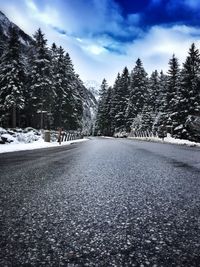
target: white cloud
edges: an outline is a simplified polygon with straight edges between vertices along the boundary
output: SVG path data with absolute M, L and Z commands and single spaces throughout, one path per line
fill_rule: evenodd
M 136 40 L 134 43 L 127 48 L 128 54 L 133 56 L 135 58 L 140 57 L 144 63 L 144 65 L 149 73 L 155 69 L 167 71 L 168 67 L 168 62 L 172 55 L 174 53 L 181 63 L 185 60 L 189 48 L 194 41 L 198 45 L 200 41 L 200 28 L 186 27 L 188 26 L 174 26 L 170 28 L 166 28 L 158 26 L 153 26 L 143 39 Z
M 184 4 L 188 6 L 193 9 L 200 8 L 200 0 L 184 0 Z
M 30 19 L 31 17 L 37 21 L 39 21 L 42 23 L 51 25 L 62 26 L 59 13 L 56 9 L 48 5 L 45 6 L 44 10 L 40 11 L 40 10 L 37 6 L 33 0 L 25 0 L 25 3 L 27 8 L 27 12 L 29 16 Z
M 180 59 L 180 63 L 184 61 L 191 43 L 196 42 L 199 46 L 200 36 L 200 28 L 188 27 L 184 25 L 175 26 L 167 28 L 160 26 L 154 26 L 145 34 L 137 26 L 140 16 L 134 13 L 127 19 L 133 23 L 128 25 L 121 15 L 118 6 L 107 0 L 93 0 L 91 6 L 85 1 L 67 1 L 64 8 L 61 0 L 49 1 L 40 9 L 34 0 L 19 0 L 18 2 L 12 0 L 1 3 L 1 8 L 11 20 L 22 28 L 26 32 L 31 35 L 40 27 L 41 27 L 46 37 L 49 41 L 49 46 L 53 41 L 58 45 L 62 45 L 70 55 L 77 71 L 82 79 L 87 80 L 94 79 L 101 82 L 104 77 L 112 84 L 116 78 L 117 72 L 121 71 L 127 65 L 131 71 L 138 57 L 142 59 L 145 68 L 149 74 L 155 69 L 167 71 L 168 67 L 168 62 L 173 53 Z M 116 33 L 122 36 L 129 36 L 130 33 L 135 33 L 141 37 L 129 43 L 121 42 L 113 37 Z M 52 26 L 59 27 L 69 33 L 69 35 L 59 34 Z M 117 51 L 123 50 L 126 54 L 114 53 L 109 51 L 107 47 Z M 105 30 L 109 32 L 106 34 L 101 34 Z M 77 3 L 83 6 L 76 7 Z M 158 0 L 153 1 L 158 3 Z
M 26 0 L 25 2 L 28 8 L 34 12 L 38 12 L 37 6 L 35 4 L 32 0 Z
M 106 52 L 106 49 L 100 46 L 94 44 L 92 45 L 84 46 L 83 49 L 95 55 L 99 55 L 103 53 L 104 52 Z

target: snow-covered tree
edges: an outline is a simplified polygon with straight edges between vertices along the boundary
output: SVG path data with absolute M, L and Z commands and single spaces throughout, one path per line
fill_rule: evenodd
M 148 86 L 148 93 L 149 103 L 152 107 L 152 111 L 156 114 L 157 114 L 159 109 L 160 103 L 160 92 L 159 79 L 159 75 L 157 70 L 153 71 L 149 79 Z
M 152 131 L 152 127 L 154 123 L 156 116 L 158 112 L 160 102 L 159 104 L 159 76 L 157 70 L 155 70 L 151 75 L 149 79 L 148 84 L 146 95 L 144 102 L 144 105 L 141 114 L 141 127 L 140 127 L 142 131 L 146 131 L 150 132 Z
M 189 54 L 186 59 L 185 63 L 183 64 L 183 68 L 181 76 L 182 76 L 181 83 L 181 87 L 182 101 L 181 101 L 189 115 L 199 115 L 200 113 L 200 57 L 199 50 L 196 48 L 194 42 L 189 50 Z
M 167 84 L 166 105 L 166 122 L 168 129 L 173 134 L 173 130 L 179 125 L 179 109 L 178 105 L 180 98 L 180 70 L 178 60 L 174 54 L 171 59 L 169 61 L 168 77 Z
M 78 75 L 76 75 L 72 61 L 68 53 L 66 53 L 65 56 L 65 66 L 66 64 L 65 73 L 67 81 L 67 85 L 65 89 L 65 91 L 67 94 L 65 109 L 67 117 L 65 121 L 66 122 L 65 124 L 68 129 L 75 129 L 79 127 L 80 127 L 83 110 L 83 105 L 81 97 L 81 93 L 83 85 Z
M 168 80 L 168 79 L 167 75 L 162 72 L 164 71 L 161 71 L 159 77 L 157 78 L 159 78 L 158 82 L 159 88 L 159 93 L 157 101 L 159 108 L 158 106 L 158 111 L 163 113 L 166 112 L 167 108 L 167 99 L 166 101 L 167 96 Z
M 111 116 L 112 118 L 114 131 L 118 132 L 126 129 L 126 111 L 128 103 L 129 95 L 129 91 L 130 79 L 129 72 L 127 67 L 125 67 L 122 72 L 122 75 L 118 74 L 117 78 L 113 87 L 112 97 L 111 104 Z
M 35 52 L 32 63 L 32 68 L 30 76 L 30 97 L 31 95 L 30 103 L 32 110 L 33 121 L 32 122 L 35 127 L 48 128 L 50 127 L 50 119 L 52 115 L 52 110 L 54 101 L 55 93 L 53 90 L 52 82 L 51 63 L 51 59 L 49 50 L 47 47 L 47 41 L 42 32 L 39 28 L 34 35 L 35 42 L 34 45 Z M 40 117 L 40 121 L 38 121 L 38 117 Z
M 152 130 L 153 123 L 155 118 L 155 113 L 153 111 L 152 106 L 151 106 L 149 101 L 148 101 L 144 104 L 143 109 L 141 113 L 141 124 L 140 128 L 142 131 L 146 131 L 151 132 Z
M 117 110 L 117 105 L 119 100 L 118 97 L 118 93 L 120 85 L 120 81 L 121 77 L 120 73 L 118 73 L 114 84 L 112 89 L 111 98 L 110 110 L 111 124 L 111 130 L 112 134 L 114 134 L 116 127 L 116 115 L 118 111 Z
M 122 131 L 126 129 L 126 111 L 128 104 L 129 94 L 130 78 L 128 69 L 125 67 L 121 75 L 117 86 L 115 92 L 116 112 L 115 116 L 116 126 L 116 131 Z
M 130 127 L 134 119 L 138 114 L 142 112 L 145 101 L 145 98 L 147 94 L 148 81 L 147 74 L 143 67 L 142 60 L 138 59 L 134 68 L 130 76 L 130 93 L 128 105 L 126 112 L 127 128 L 128 131 L 130 131 Z
M 64 49 L 60 45 L 59 49 L 54 42 L 51 49 L 52 74 L 52 82 L 53 90 L 55 93 L 53 112 L 54 124 L 53 124 L 55 128 L 59 127 L 63 127 L 70 130 L 77 129 L 80 125 L 82 117 L 83 107 L 81 96 L 81 91 L 83 87 L 83 83 L 76 74 L 74 70 L 73 64 L 70 57 L 68 53 L 65 53 Z
M 168 79 L 167 75 L 162 72 L 164 71 L 161 71 L 159 76 L 158 77 L 158 89 L 159 93 L 156 100 L 157 111 L 155 115 L 155 121 L 154 119 L 152 130 L 155 135 L 158 132 L 163 137 L 166 131 L 167 117 L 167 107 L 168 109 L 166 97 L 167 97 L 167 79 Z
M 181 74 L 181 88 L 179 106 L 179 110 L 180 124 L 178 130 L 179 136 L 184 138 L 195 139 L 195 137 L 186 126 L 186 123 L 190 116 L 200 116 L 200 56 L 199 51 L 195 46 L 195 44 L 192 44 L 189 50 L 189 52 L 185 62 L 183 65 L 183 68 Z
M 107 110 L 108 96 L 108 85 L 106 79 L 103 79 L 100 90 L 100 97 L 98 105 L 97 115 L 96 124 L 96 132 L 99 134 L 105 134 L 105 133 L 107 130 L 107 119 L 108 113 L 107 115 L 108 109 Z
M 0 61 L 0 106 L 1 124 L 6 127 L 11 127 L 15 128 L 16 126 L 20 126 L 20 112 L 24 107 L 25 102 L 24 97 L 25 75 L 23 62 L 20 49 L 20 45 L 18 33 L 15 27 L 9 27 L 9 35 L 8 44 L 4 51 Z
M 52 71 L 52 84 L 54 92 L 55 92 L 54 103 L 52 110 L 53 112 L 53 123 L 54 127 L 64 127 L 65 113 L 65 109 L 64 107 L 66 103 L 67 94 L 66 93 L 65 88 L 67 85 L 67 79 L 65 73 L 65 61 L 64 56 L 65 50 L 61 47 L 57 48 L 56 44 L 54 42 L 51 49 L 51 53 Z

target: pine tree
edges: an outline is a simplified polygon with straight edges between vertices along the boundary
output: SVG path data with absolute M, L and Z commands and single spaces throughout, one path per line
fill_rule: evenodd
M 158 113 L 160 105 L 160 92 L 159 79 L 159 75 L 157 70 L 153 71 L 149 79 L 148 88 L 148 97 L 150 102 L 151 108 L 152 106 L 152 111 L 156 114 Z
M 32 70 L 30 76 L 30 95 L 31 97 L 29 103 L 30 104 L 33 118 L 32 125 L 39 128 L 49 128 L 52 114 L 52 108 L 53 108 L 55 92 L 53 90 L 52 81 L 51 64 L 51 60 L 50 53 L 47 47 L 47 41 L 44 37 L 44 35 L 39 28 L 34 35 L 35 43 L 34 48 L 35 52 L 32 63 Z M 39 119 L 40 116 L 40 121 Z
M 106 113 L 105 128 L 104 135 L 108 136 L 112 136 L 113 134 L 111 126 L 112 127 L 111 107 L 112 95 L 112 87 L 108 87 L 108 88 L 105 100 L 105 115 Z
M 153 108 L 151 104 L 150 105 L 150 101 L 147 100 L 144 105 L 143 108 L 142 112 L 141 113 L 141 123 L 140 130 L 147 132 L 151 132 L 152 130 L 153 123 L 155 118 L 153 111 Z
M 68 129 L 76 129 L 81 126 L 81 120 L 83 112 L 83 105 L 81 97 L 81 91 L 82 83 L 79 78 L 75 73 L 73 64 L 70 57 L 68 53 L 66 53 L 65 56 L 65 64 L 66 66 L 65 73 L 67 81 L 67 86 L 65 87 L 65 91 L 67 94 L 66 102 L 65 106 L 65 110 L 67 117 L 65 121 L 65 124 Z
M 182 77 L 182 81 L 181 85 L 182 89 L 181 92 L 183 96 L 188 98 L 186 102 L 184 97 L 182 100 L 182 103 L 187 106 L 189 115 L 199 115 L 200 109 L 200 91 L 199 87 L 200 83 L 200 56 L 199 51 L 200 50 L 196 49 L 194 42 L 189 50 L 189 54 L 183 66 Z
M 167 75 L 162 72 L 164 71 L 161 71 L 159 77 L 157 78 L 159 78 L 158 82 L 159 88 L 159 93 L 157 102 L 158 104 L 158 111 L 164 113 L 167 111 L 167 99 L 166 101 L 167 95 L 167 85 L 168 79 Z
M 106 133 L 107 129 L 107 99 L 108 85 L 106 79 L 103 79 L 100 90 L 100 97 L 98 105 L 97 115 L 96 124 L 96 132 L 99 134 L 103 135 Z
M 168 132 L 173 133 L 174 129 L 179 125 L 179 107 L 178 107 L 180 92 L 180 70 L 178 60 L 174 54 L 169 61 L 169 64 L 168 77 L 167 86 L 166 103 L 167 107 L 166 114 L 167 115 L 166 122 L 168 130 Z
M 156 101 L 158 108 L 153 125 L 153 126 L 152 130 L 154 135 L 157 133 L 162 137 L 164 137 L 166 133 L 167 114 L 167 108 L 168 108 L 166 99 L 167 95 L 167 81 L 168 77 L 161 71 L 159 76 L 158 77 L 158 89 L 159 93 L 157 97 Z
M 196 49 L 194 42 L 189 50 L 189 53 L 184 64 L 183 63 L 183 67 L 181 75 L 181 93 L 179 105 L 179 111 L 181 122 L 182 127 L 183 128 L 179 127 L 181 131 L 180 135 L 184 138 L 195 139 L 195 137 L 186 126 L 187 123 L 186 123 L 188 119 L 193 116 L 200 116 L 200 56 L 199 51 L 200 50 Z
M 128 104 L 129 94 L 130 78 L 128 69 L 125 67 L 120 77 L 118 84 L 117 89 L 115 92 L 116 110 L 115 121 L 116 119 L 116 131 L 122 131 L 126 130 L 126 111 Z
M 159 76 L 157 70 L 155 70 L 151 75 L 148 82 L 148 86 L 146 95 L 145 99 L 144 104 L 141 115 L 141 130 L 144 131 L 152 132 L 152 130 L 153 124 L 157 115 L 159 107 L 159 82 Z
M 5 50 L 1 58 L 0 71 L 0 108 L 1 122 L 2 126 L 8 127 L 12 126 L 14 129 L 16 126 L 20 126 L 20 115 L 19 113 L 24 107 L 25 102 L 24 97 L 24 93 L 25 75 L 23 61 L 21 55 L 19 37 L 16 28 L 10 26 L 9 31 L 9 36 L 8 45 Z
M 111 132 L 113 135 L 116 130 L 117 124 L 117 122 L 116 115 L 118 111 L 117 107 L 119 99 L 118 94 L 118 93 L 120 86 L 120 81 L 121 77 L 119 72 L 117 75 L 117 77 L 113 86 L 111 96 L 111 102 L 110 106 L 111 105 L 110 109 L 111 125 Z
M 53 89 L 55 93 L 53 113 L 54 123 L 54 128 L 60 127 L 64 128 L 68 130 L 74 130 L 81 126 L 80 125 L 82 117 L 83 107 L 81 97 L 82 83 L 78 76 L 75 73 L 72 61 L 68 53 L 65 53 L 64 49 L 60 46 L 58 49 L 54 42 L 51 49 L 52 65 L 52 81 Z
M 130 78 L 130 96 L 128 106 L 126 112 L 127 128 L 128 132 L 135 117 L 136 118 L 138 114 L 142 112 L 147 92 L 148 82 L 147 74 L 143 67 L 142 61 L 139 58 L 136 62 L 136 65 L 131 73 Z
M 65 50 L 61 47 L 57 48 L 56 44 L 54 43 L 53 42 L 51 50 L 51 54 L 52 60 L 51 58 L 52 66 L 52 83 L 53 89 L 55 93 L 53 109 L 52 108 L 53 114 L 53 125 L 55 128 L 60 127 L 64 127 L 65 113 L 65 107 L 67 95 L 65 91 L 65 87 L 67 86 L 67 81 L 65 73 L 65 66 L 66 68 L 64 56 Z
M 112 97 L 112 110 L 111 112 L 113 120 L 114 131 L 118 132 L 122 131 L 126 129 L 126 111 L 128 103 L 129 94 L 130 78 L 128 69 L 125 67 L 121 75 L 119 73 L 115 82 Z

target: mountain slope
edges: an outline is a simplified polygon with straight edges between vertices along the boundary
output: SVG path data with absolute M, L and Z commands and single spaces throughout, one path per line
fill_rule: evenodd
M 8 38 L 9 27 L 13 27 L 16 28 L 19 34 L 20 40 L 20 42 L 22 46 L 22 50 L 26 53 L 31 44 L 33 44 L 34 40 L 16 25 L 13 23 L 0 11 L 0 56 L 2 55 L 4 46 L 6 45 Z
M 93 80 L 88 80 L 84 82 L 84 86 L 94 95 L 97 100 L 99 99 L 99 91 L 101 86 L 97 81 Z

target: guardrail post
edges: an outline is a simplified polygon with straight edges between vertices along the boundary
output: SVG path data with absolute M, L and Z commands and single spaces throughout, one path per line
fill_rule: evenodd
M 45 130 L 44 133 L 44 141 L 46 142 L 50 142 L 50 131 L 49 130 Z
M 62 132 L 62 143 L 64 140 L 64 134 L 66 133 Z
M 65 136 L 64 141 L 66 141 L 67 137 L 67 133 L 65 131 Z
M 61 146 L 61 135 L 62 129 L 60 127 L 58 130 L 58 141 Z

